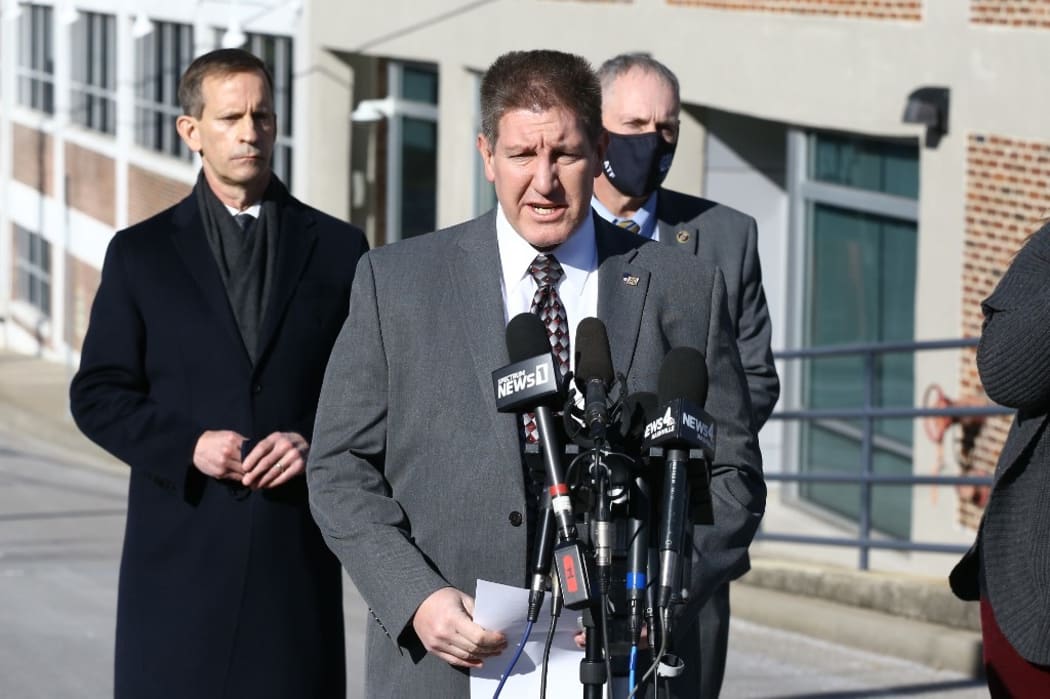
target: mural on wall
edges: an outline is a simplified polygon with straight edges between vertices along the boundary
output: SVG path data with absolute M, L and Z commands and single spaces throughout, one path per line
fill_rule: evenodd
M 937 475 L 944 473 L 950 461 L 962 475 L 973 476 L 988 475 L 981 469 L 975 469 L 974 450 L 976 442 L 987 419 L 984 415 L 965 416 L 930 416 L 922 420 L 924 434 L 935 446 L 935 462 L 933 473 Z M 984 407 L 991 404 L 984 396 L 970 394 L 954 399 L 945 394 L 938 384 L 930 384 L 923 393 L 922 408 Z M 990 487 L 964 484 L 954 486 L 959 502 L 982 513 L 990 493 Z M 934 486 L 931 490 L 931 504 L 935 505 L 939 498 L 938 489 Z

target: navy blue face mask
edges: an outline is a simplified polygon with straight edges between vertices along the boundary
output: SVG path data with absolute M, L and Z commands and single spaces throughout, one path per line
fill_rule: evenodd
M 658 132 L 624 135 L 610 132 L 608 146 L 603 166 L 606 177 L 619 191 L 628 196 L 637 197 L 647 196 L 657 189 L 666 177 L 672 162 L 676 144 L 667 142 Z

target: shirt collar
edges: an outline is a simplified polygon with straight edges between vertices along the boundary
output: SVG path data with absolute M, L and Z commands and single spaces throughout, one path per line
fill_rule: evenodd
M 651 193 L 643 205 L 631 218 L 640 228 L 639 235 L 658 241 L 659 233 L 657 228 L 656 207 L 658 190 Z M 592 207 L 597 214 L 610 223 L 614 223 L 619 220 L 597 197 L 592 195 Z
M 242 210 L 239 210 L 234 207 L 224 204 L 223 205 L 232 216 L 235 216 L 242 213 L 249 214 L 258 220 L 261 209 L 261 203 L 256 203 Z
M 597 251 L 593 218 L 587 215 L 584 220 L 566 241 L 551 251 L 563 268 L 566 282 L 577 291 L 583 289 L 588 275 L 597 270 Z M 512 289 L 528 275 L 528 268 L 539 252 L 516 232 L 502 210 L 501 206 L 497 205 L 496 220 L 496 232 L 502 273 L 503 287 L 505 291 Z

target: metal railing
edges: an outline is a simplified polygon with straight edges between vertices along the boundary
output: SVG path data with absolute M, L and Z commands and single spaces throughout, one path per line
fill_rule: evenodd
M 872 490 L 875 485 L 959 485 L 992 486 L 992 477 L 935 475 L 887 475 L 874 473 L 875 424 L 878 420 L 898 418 L 950 417 L 954 418 L 1012 414 L 1014 410 L 989 403 L 984 406 L 955 406 L 935 408 L 917 407 L 880 407 L 875 405 L 876 385 L 876 360 L 884 354 L 969 348 L 977 345 L 977 338 L 913 342 L 867 343 L 846 344 L 775 352 L 775 358 L 783 360 L 800 360 L 845 356 L 861 356 L 863 360 L 864 387 L 861 406 L 857 408 L 819 409 L 797 409 L 774 412 L 770 419 L 785 421 L 855 420 L 861 421 L 859 473 L 785 471 L 765 474 L 766 481 L 801 483 L 828 483 L 860 485 L 860 498 L 856 537 L 828 537 L 760 531 L 755 539 L 763 541 L 853 547 L 859 550 L 858 568 L 868 570 L 871 549 L 885 549 L 942 553 L 964 553 L 967 547 L 961 545 L 907 540 L 872 538 Z

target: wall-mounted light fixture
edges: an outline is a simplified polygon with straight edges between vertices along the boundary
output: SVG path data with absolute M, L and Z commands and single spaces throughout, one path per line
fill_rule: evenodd
M 926 126 L 926 134 L 925 143 L 927 147 L 933 148 L 937 146 L 942 136 L 948 132 L 950 90 L 946 87 L 928 86 L 916 89 L 908 96 L 902 119 L 904 123 L 922 124 Z
M 153 24 L 145 12 L 140 10 L 136 16 L 132 26 L 132 36 L 136 39 L 141 39 L 153 32 Z
M 373 122 L 379 121 L 392 115 L 394 111 L 393 99 L 390 96 L 382 99 L 371 99 L 363 100 L 356 106 L 351 115 L 351 121 L 356 123 Z

